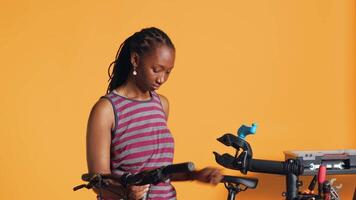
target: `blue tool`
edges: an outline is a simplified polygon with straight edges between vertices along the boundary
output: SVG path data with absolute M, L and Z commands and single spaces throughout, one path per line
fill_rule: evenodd
M 256 123 L 253 123 L 251 127 L 243 125 L 238 129 L 238 137 L 241 139 L 245 139 L 246 136 L 250 134 L 254 134 L 256 133 L 257 125 Z

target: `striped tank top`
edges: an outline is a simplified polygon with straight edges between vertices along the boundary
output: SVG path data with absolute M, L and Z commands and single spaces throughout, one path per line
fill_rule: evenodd
M 113 107 L 115 116 L 115 126 L 112 132 L 111 151 L 111 169 L 112 173 L 119 175 L 126 173 L 134 174 L 146 170 L 150 170 L 167 165 L 172 164 L 174 152 L 174 140 L 167 126 L 166 116 L 161 103 L 160 98 L 156 92 L 151 92 L 151 99 L 146 101 L 140 101 L 129 99 L 120 95 L 113 91 L 105 96 L 111 103 Z M 161 200 L 176 199 L 176 191 L 169 181 L 155 185 L 151 185 L 148 192 L 148 199 L 153 200 Z

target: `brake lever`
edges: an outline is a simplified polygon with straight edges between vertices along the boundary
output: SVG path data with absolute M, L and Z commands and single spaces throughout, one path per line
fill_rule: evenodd
M 76 191 L 83 188 L 91 189 L 92 188 L 88 185 L 90 184 L 80 184 L 82 185 L 75 186 L 73 189 L 73 191 Z
M 103 178 L 101 174 L 85 174 L 82 176 L 82 180 L 89 182 L 86 184 L 82 184 L 74 187 L 73 190 L 75 191 L 84 188 L 88 189 L 92 189 L 94 187 L 100 187 L 104 184 L 102 183 L 106 184 L 103 182 Z

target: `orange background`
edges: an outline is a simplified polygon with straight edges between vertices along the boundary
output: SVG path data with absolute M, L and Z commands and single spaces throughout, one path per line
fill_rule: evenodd
M 194 161 L 197 167 L 216 166 L 212 151 L 233 153 L 232 149 L 219 144 L 215 139 L 227 132 L 234 132 L 242 124 L 259 123 L 257 134 L 248 138 L 253 149 L 255 158 L 275 160 L 283 160 L 283 150 L 338 149 L 356 149 L 356 39 L 356 3 L 352 0 L 275 0 L 177 1 L 173 0 L 129 1 L 86 1 L 2 0 L 0 8 L 0 64 L 1 68 L 0 79 L 0 135 L 0 189 L 1 199 L 95 199 L 93 193 L 84 190 L 73 192 L 72 187 L 81 183 L 80 175 L 86 171 L 85 146 L 85 134 L 87 118 L 91 107 L 107 89 L 107 66 L 113 60 L 119 45 L 128 36 L 144 27 L 156 26 L 167 32 L 175 44 L 177 51 L 175 68 L 168 82 L 159 92 L 169 98 L 171 107 L 169 125 L 175 137 L 176 145 L 175 162 Z M 282 199 L 280 195 L 284 188 L 284 176 L 248 174 L 260 178 L 258 189 L 240 194 L 238 199 Z M 179 199 L 226 199 L 226 192 L 222 184 L 216 187 L 188 182 L 176 184 Z M 338 181 L 344 184 L 341 193 L 343 199 L 351 199 L 355 184 L 356 175 L 338 176 Z M 238 171 L 223 170 L 226 174 L 241 175 Z

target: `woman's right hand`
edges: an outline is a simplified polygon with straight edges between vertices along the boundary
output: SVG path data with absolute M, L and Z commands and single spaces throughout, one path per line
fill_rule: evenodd
M 143 186 L 131 186 L 129 187 L 127 192 L 128 198 L 130 200 L 139 200 L 143 198 L 145 196 L 149 189 L 149 185 L 145 185 Z

